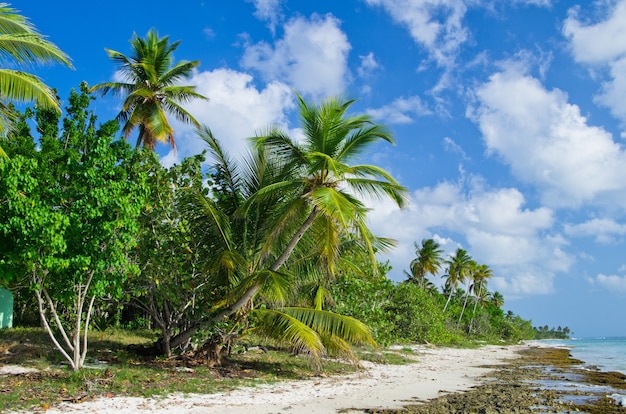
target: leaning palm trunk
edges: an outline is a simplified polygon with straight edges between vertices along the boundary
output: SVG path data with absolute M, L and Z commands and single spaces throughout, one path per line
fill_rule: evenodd
M 239 299 L 227 308 L 209 318 L 203 322 L 194 324 L 188 329 L 173 337 L 170 342 L 170 346 L 172 349 L 187 343 L 192 336 L 196 333 L 198 329 L 204 328 L 221 321 L 234 314 L 245 306 L 258 292 L 263 284 L 259 281 L 250 286 L 241 296 Z M 305 233 L 312 225 L 319 212 L 317 208 L 314 208 L 306 219 L 292 237 L 283 252 L 269 268 L 272 271 L 276 271 L 286 262 Z
M 448 296 L 448 298 L 444 307 L 443 313 L 445 313 L 446 310 L 450 302 L 453 292 L 451 289 L 450 292 Z
M 471 320 L 470 318 L 470 323 L 468 333 L 472 334 L 471 333 L 473 328 L 473 323 L 476 315 L 476 311 L 480 293 L 482 290 L 482 284 L 483 283 L 479 282 L 476 290 L 476 287 L 475 290 L 475 300 Z
M 470 291 L 469 285 L 468 288 L 466 292 L 463 305 L 462 310 L 459 317 L 457 325 L 460 325 L 462 317 L 466 308 L 467 303 Z

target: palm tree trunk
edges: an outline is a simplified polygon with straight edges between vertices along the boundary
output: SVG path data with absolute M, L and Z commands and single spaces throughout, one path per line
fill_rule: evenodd
M 462 310 L 460 314 L 459 319 L 457 325 L 460 325 L 461 320 L 463 315 L 466 308 L 467 302 L 469 295 L 469 290 L 470 292 L 469 285 L 466 292 L 466 293 Z
M 452 296 L 453 291 L 451 289 L 450 292 L 448 296 L 448 298 L 444 307 L 443 313 L 444 311 L 444 314 L 448 306 Z

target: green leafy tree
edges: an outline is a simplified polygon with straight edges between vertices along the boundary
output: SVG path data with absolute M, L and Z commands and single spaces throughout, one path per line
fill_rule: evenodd
M 91 91 L 97 91 L 104 95 L 111 92 L 125 98 L 117 118 L 122 125 L 123 135 L 128 138 L 135 128 L 139 129 L 136 147 L 143 145 L 147 148 L 154 149 L 157 142 L 167 142 L 175 149 L 174 131 L 166 115 L 171 114 L 181 122 L 199 126 L 197 121 L 182 105 L 193 99 L 207 99 L 195 91 L 195 86 L 178 85 L 179 81 L 190 76 L 193 69 L 199 65 L 199 61 L 184 61 L 173 64 L 173 53 L 178 48 L 180 41 L 170 43 L 168 37 L 159 38 L 157 31 L 150 30 L 145 38 L 141 38 L 134 34 L 131 44 L 133 53 L 130 57 L 114 50 L 106 49 L 109 56 L 119 67 L 119 72 L 125 81 L 119 82 L 105 82 L 93 86 Z
M 10 62 L 19 66 L 31 65 L 37 63 L 57 62 L 72 67 L 69 57 L 54 44 L 41 35 L 30 21 L 6 3 L 0 3 L 0 54 L 5 62 Z M 53 90 L 49 87 L 38 77 L 22 70 L 0 68 L 0 134 L 4 135 L 12 129 L 17 115 L 9 104 L 11 102 L 34 102 L 43 107 L 50 108 L 60 112 L 58 100 Z M 0 146 L 0 157 L 6 157 L 4 150 Z
M 123 279 L 137 274 L 138 269 L 129 262 L 129 250 L 136 244 L 137 220 L 144 198 L 142 178 L 127 161 L 132 153 L 127 145 L 114 139 L 118 128 L 114 121 L 96 127 L 96 118 L 88 109 L 91 97 L 87 93 L 87 86 L 83 84 L 80 92 L 72 91 L 61 134 L 41 136 L 40 149 L 31 159 L 19 154 L 0 162 L 1 209 L 4 219 L 0 224 L 0 267 L 3 280 L 17 277 L 28 278 L 36 296 L 41 320 L 55 346 L 75 371 L 83 366 L 87 351 L 87 334 L 94 305 L 97 298 L 105 296 L 121 296 Z M 39 120 L 59 122 L 57 117 L 43 109 Z M 38 130 L 46 132 L 57 132 L 56 128 L 39 125 Z
M 139 218 L 138 244 L 132 255 L 134 261 L 139 265 L 141 274 L 126 281 L 125 290 L 129 297 L 128 304 L 140 309 L 154 321 L 161 332 L 160 347 L 165 355 L 171 355 L 170 339 L 175 334 L 197 314 L 207 311 L 211 298 L 210 292 L 216 288 L 215 284 L 205 276 L 205 264 L 216 244 L 207 239 L 191 233 L 190 223 L 182 213 L 181 205 L 189 202 L 185 198 L 185 189 L 194 189 L 200 192 L 204 192 L 203 177 L 200 164 L 205 160 L 203 154 L 187 158 L 178 165 L 166 168 L 161 165 L 156 154 L 151 151 L 142 151 L 138 158 L 139 166 L 146 175 L 147 199 Z

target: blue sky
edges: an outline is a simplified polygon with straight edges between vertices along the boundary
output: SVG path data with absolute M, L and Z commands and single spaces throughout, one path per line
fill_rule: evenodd
M 353 111 L 366 112 L 392 129 L 397 146 L 379 146 L 364 160 L 384 167 L 411 191 L 409 207 L 402 211 L 387 202 L 371 201 L 371 226 L 378 235 L 398 239 L 398 247 L 380 259 L 392 261 L 391 279 L 402 280 L 414 253 L 414 242 L 434 237 L 449 253 L 462 246 L 480 263 L 488 264 L 495 274 L 488 287 L 505 295 L 505 308 L 533 320 L 534 325 L 569 326 L 577 336 L 626 335 L 626 258 L 624 254 L 626 231 L 626 98 L 626 0 L 576 1 L 540 0 L 373 0 L 311 1 L 265 0 L 80 2 L 16 1 L 12 4 L 72 58 L 75 70 L 57 66 L 33 69 L 64 98 L 85 79 L 91 85 L 115 78 L 115 68 L 103 48 L 130 53 L 129 41 L 134 32 L 142 36 L 151 28 L 182 42 L 175 56 L 177 60 L 201 60 L 201 65 L 187 84 L 195 84 L 211 101 L 190 103 L 189 110 L 218 136 L 233 154 L 245 149 L 245 139 L 275 123 L 298 134 L 293 90 L 315 101 L 334 94 L 357 99 Z M 165 146 L 157 148 L 166 164 L 204 149 L 188 127 L 177 125 L 177 154 Z M 114 118 L 120 101 L 108 98 L 96 100 L 94 108 L 102 121 Z

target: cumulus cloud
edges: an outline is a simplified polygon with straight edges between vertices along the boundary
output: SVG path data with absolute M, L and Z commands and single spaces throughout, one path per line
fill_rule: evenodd
M 581 63 L 608 68 L 608 79 L 603 83 L 601 92 L 597 97 L 597 101 L 609 108 L 614 116 L 621 120 L 622 124 L 626 126 L 626 103 L 623 98 L 626 94 L 626 0 L 622 0 L 615 2 L 599 2 L 595 4 L 606 9 L 599 11 L 603 18 L 595 23 L 582 22 L 580 17 L 581 7 L 571 8 L 563 26 L 563 34 L 570 41 L 570 45 L 574 58 Z
M 476 88 L 476 106 L 468 110 L 468 114 L 479 126 L 489 154 L 497 155 L 503 162 L 509 165 L 516 176 L 540 189 L 543 201 L 552 207 L 574 207 L 584 204 L 624 198 L 626 186 L 626 156 L 621 146 L 613 141 L 611 134 L 602 128 L 589 125 L 586 118 L 581 115 L 579 107 L 568 102 L 568 95 L 559 89 L 548 90 L 535 78 L 525 73 L 523 65 L 508 62 L 502 65 L 503 69 L 490 77 L 488 81 Z
M 287 85 L 277 82 L 273 82 L 260 89 L 255 86 L 251 75 L 229 69 L 217 69 L 212 71 L 196 72 L 188 83 L 196 85 L 197 91 L 207 97 L 209 101 L 194 101 L 186 107 L 200 123 L 207 125 L 233 156 L 241 154 L 247 150 L 247 138 L 265 130 L 271 125 L 287 128 L 287 112 L 294 107 L 293 92 Z M 175 128 L 181 135 L 176 137 L 180 149 L 178 153 L 171 152 L 163 162 L 171 164 L 186 156 L 199 153 L 206 148 L 206 144 L 195 136 L 190 127 L 180 125 Z
M 454 65 L 459 47 L 469 39 L 468 29 L 463 25 L 462 21 L 467 11 L 466 2 L 449 0 L 365 0 L 369 5 L 383 7 L 393 19 L 408 29 L 414 41 L 425 48 L 430 57 L 441 67 L 449 67 Z
M 378 108 L 370 109 L 366 110 L 368 114 L 386 124 L 405 124 L 414 122 L 415 117 L 430 115 L 433 113 L 419 96 L 411 96 L 409 97 L 402 97 L 398 98 L 388 105 Z
M 611 243 L 616 241 L 617 239 L 626 234 L 626 224 L 621 224 L 611 219 L 603 218 L 595 218 L 580 224 L 565 224 L 565 233 L 575 237 L 590 237 L 594 238 L 596 242 L 603 243 Z
M 461 240 L 456 242 L 448 241 L 445 250 L 451 253 L 459 246 L 464 246 L 478 262 L 488 264 L 494 271 L 493 287 L 505 293 L 514 294 L 537 294 L 551 292 L 554 273 L 569 270 L 574 260 L 565 250 L 567 243 L 561 236 L 549 234 L 554 222 L 554 215 L 551 209 L 543 207 L 532 209 L 526 208 L 524 196 L 517 189 L 509 188 L 486 190 L 478 188 L 465 189 L 458 183 L 444 182 L 436 186 L 419 189 L 413 192 L 408 207 L 402 211 L 389 202 L 371 201 L 370 224 L 375 233 L 382 236 L 392 236 L 398 240 L 398 247 L 383 257 L 390 260 L 394 268 L 392 278 L 402 279 L 401 270 L 407 268 L 414 255 L 413 242 L 435 236 Z
M 626 294 L 626 276 L 609 275 L 599 274 L 593 281 L 598 285 L 602 287 L 611 292 L 618 293 Z
M 240 63 L 243 68 L 257 70 L 267 82 L 279 80 L 287 83 L 301 93 L 311 95 L 314 99 L 341 94 L 349 81 L 348 56 L 351 46 L 346 35 L 340 28 L 340 20 L 329 14 L 322 16 L 315 14 L 309 19 L 302 17 L 293 18 L 286 23 L 284 29 L 284 37 L 276 41 L 274 45 L 264 42 L 247 45 Z

